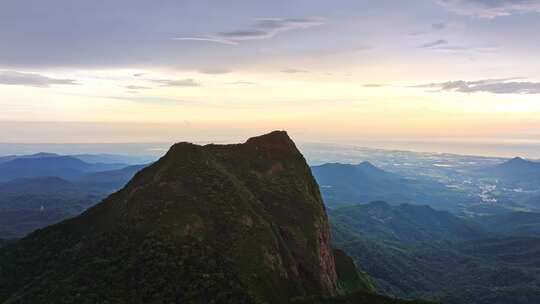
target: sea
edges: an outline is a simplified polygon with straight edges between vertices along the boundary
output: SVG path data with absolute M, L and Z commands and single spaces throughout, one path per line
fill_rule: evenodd
M 333 146 L 337 149 L 341 148 L 346 149 L 357 147 L 374 149 L 408 151 L 414 152 L 443 153 L 462 155 L 511 158 L 517 156 L 534 160 L 540 159 L 540 140 L 507 140 L 460 140 L 443 140 L 437 139 L 415 140 L 376 140 L 371 139 L 365 140 L 351 141 L 347 143 L 334 143 L 328 140 L 319 143 L 311 141 L 307 142 L 297 141 L 301 150 L 317 149 L 318 144 L 326 147 Z M 0 143 L 0 156 L 11 155 L 22 155 L 45 152 L 71 155 L 76 154 L 115 154 L 150 157 L 156 159 L 166 153 L 172 142 L 158 142 L 154 143 L 86 143 L 82 144 L 72 143 L 65 144 L 59 143 Z M 205 144 L 208 142 L 201 142 L 198 144 Z

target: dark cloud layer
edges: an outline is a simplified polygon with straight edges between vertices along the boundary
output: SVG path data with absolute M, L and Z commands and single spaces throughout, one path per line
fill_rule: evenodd
M 16 85 L 38 87 L 44 88 L 49 87 L 53 85 L 76 85 L 78 84 L 75 80 L 71 79 L 67 79 L 53 78 L 38 74 L 34 73 L 28 73 L 13 71 L 0 71 L 0 84 L 9 85 Z
M 476 93 L 481 92 L 497 94 L 540 94 L 540 82 L 535 82 L 523 81 L 519 78 L 506 78 L 502 79 L 488 79 L 473 81 L 462 81 L 464 80 L 451 81 L 440 83 L 434 83 L 418 85 L 413 87 L 419 88 L 423 88 L 438 92 L 445 91 L 451 92 L 472 93 Z

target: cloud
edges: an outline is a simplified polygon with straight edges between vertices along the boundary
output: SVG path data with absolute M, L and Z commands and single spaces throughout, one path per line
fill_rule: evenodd
M 209 42 L 222 44 L 231 45 L 236 45 L 239 43 L 230 40 L 215 38 L 194 37 L 173 37 L 172 40 L 179 41 L 190 41 Z
M 184 41 L 195 41 L 208 42 L 232 45 L 236 45 L 243 41 L 266 39 L 271 38 L 280 33 L 294 30 L 305 29 L 325 24 L 325 19 L 318 17 L 311 17 L 309 18 L 271 18 L 257 19 L 255 23 L 249 28 L 230 31 L 226 31 L 211 35 L 199 37 L 175 37 L 171 40 Z
M 285 69 L 280 71 L 283 73 L 293 74 L 302 73 L 310 73 L 309 71 L 300 69 L 288 68 L 290 69 Z
M 507 16 L 516 13 L 528 13 L 532 12 L 536 13 L 540 12 L 540 0 L 435 0 L 438 4 L 455 13 L 463 15 L 480 17 L 483 18 L 493 18 L 501 16 Z
M 151 87 L 135 85 L 129 85 L 124 87 L 127 89 L 130 90 L 140 90 L 151 89 Z
M 0 71 L 0 84 L 7 85 L 14 85 L 29 86 L 34 87 L 45 88 L 49 87 L 53 85 L 78 85 L 77 80 L 69 79 L 65 79 L 53 78 L 38 74 L 34 73 L 29 73 L 13 71 Z
M 201 69 L 200 68 L 199 73 L 206 74 L 214 75 L 221 74 L 227 74 L 233 72 L 229 69 L 221 68 L 207 68 L 205 69 Z
M 439 39 L 431 42 L 426 43 L 420 46 L 420 48 L 432 49 L 435 50 L 455 52 L 462 51 L 470 51 L 487 52 L 491 52 L 496 51 L 499 47 L 492 45 L 457 45 L 451 44 L 447 41 L 443 39 Z
M 245 81 L 236 81 L 232 82 L 228 82 L 227 84 L 232 85 L 256 85 L 256 83 L 255 82 Z
M 377 88 L 387 86 L 384 84 L 364 84 L 363 87 L 370 88 Z
M 487 45 L 483 46 L 460 45 L 459 45 L 449 45 L 445 46 L 437 47 L 436 49 L 444 51 L 458 52 L 461 51 L 472 51 L 488 53 L 490 52 L 494 52 L 498 50 L 498 47 L 496 46 Z
M 126 101 L 138 103 L 157 105 L 170 106 L 177 106 L 181 105 L 185 106 L 194 105 L 201 105 L 202 103 L 187 100 L 183 100 L 171 98 L 167 98 L 159 96 L 97 96 L 95 97 L 115 100 Z M 132 92 L 128 92 L 126 93 L 135 94 Z
M 151 80 L 154 82 L 160 84 L 161 87 L 196 87 L 200 86 L 200 83 L 199 83 L 193 79 L 189 78 L 188 79 L 174 80 L 165 79 Z
M 448 24 L 444 22 L 438 22 L 436 23 L 432 23 L 429 29 L 419 29 L 412 31 L 407 34 L 410 36 L 420 36 L 429 34 L 435 31 L 441 31 L 449 28 L 450 24 Z
M 525 81 L 521 78 L 502 78 L 498 79 L 488 79 L 473 81 L 462 81 L 464 80 L 451 81 L 440 83 L 434 83 L 418 85 L 412 87 L 430 89 L 431 92 L 446 92 L 475 93 L 482 92 L 496 94 L 540 94 L 540 82 L 533 82 Z
M 421 48 L 433 48 L 440 47 L 440 46 L 448 44 L 449 43 L 445 40 L 441 39 L 434 41 L 421 45 Z

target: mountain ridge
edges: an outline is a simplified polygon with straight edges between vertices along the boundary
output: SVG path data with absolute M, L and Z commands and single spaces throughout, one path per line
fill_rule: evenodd
M 40 177 L 53 176 L 65 179 L 75 179 L 87 173 L 94 172 L 119 169 L 127 166 L 122 164 L 88 163 L 81 160 L 75 157 L 66 155 L 60 155 L 49 153 L 39 153 L 31 155 L 12 157 L 11 156 L 5 157 L 3 162 L 0 162 L 0 182 L 5 182 L 16 179 L 27 178 L 35 178 Z

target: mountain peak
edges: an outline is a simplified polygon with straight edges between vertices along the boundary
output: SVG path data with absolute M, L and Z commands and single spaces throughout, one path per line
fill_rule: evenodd
M 525 159 L 521 157 L 515 157 L 499 165 L 499 167 L 514 168 L 526 168 L 532 165 L 535 165 L 535 163 Z
M 508 161 L 510 162 L 514 162 L 518 163 L 525 162 L 527 161 L 521 157 L 515 157 L 510 160 Z
M 292 141 L 287 132 L 288 131 L 280 130 L 276 130 L 259 136 L 255 136 L 248 139 L 247 142 L 252 141 L 263 140 L 261 141 L 270 140 L 279 140 L 288 141 L 288 142 Z
M 175 144 L 164 157 L 141 171 L 122 189 L 79 216 L 63 223 L 40 230 L 22 241 L 19 250 L 33 257 L 13 255 L 14 261 L 0 261 L 0 268 L 7 263 L 25 268 L 24 277 L 17 277 L 14 273 L 0 272 L 0 282 L 14 278 L 8 288 L 0 288 L 0 302 L 24 289 L 30 288 L 33 292 L 23 293 L 27 302 L 32 302 L 43 292 L 61 284 L 56 278 L 74 278 L 57 298 L 76 292 L 89 298 L 91 291 L 100 286 L 89 286 L 82 277 L 86 266 L 98 261 L 105 271 L 93 274 L 92 284 L 119 282 L 114 288 L 105 287 L 104 300 L 121 294 L 125 303 L 143 298 L 147 302 L 187 302 L 208 303 L 210 299 L 236 299 L 227 303 L 251 303 L 245 297 L 267 303 L 289 303 L 291 298 L 315 295 L 335 295 L 338 280 L 331 246 L 328 220 L 318 187 L 306 162 L 286 132 L 278 131 L 250 139 L 242 144 L 204 146 L 183 142 Z M 47 284 L 31 283 L 34 277 L 42 277 Z M 119 260 L 132 262 L 117 270 Z M 55 252 L 55 255 L 43 256 L 39 252 Z M 155 294 L 144 294 L 150 290 L 160 290 Z M 33 262 L 37 262 L 48 267 L 37 267 Z M 27 251 L 25 246 L 41 249 Z M 59 260 L 67 255 L 69 260 Z M 124 283 L 126 277 L 133 279 Z
M 238 148 L 243 151 L 247 150 L 266 151 L 270 152 L 274 151 L 284 153 L 300 153 L 292 140 L 288 135 L 286 131 L 275 131 L 259 136 L 250 138 L 245 142 L 241 144 L 232 144 L 226 145 L 214 144 L 210 144 L 203 146 L 187 142 L 180 142 L 173 145 L 166 155 L 182 153 L 188 153 L 218 150 L 238 150 Z
M 169 150 L 165 155 L 165 157 L 166 157 L 173 154 L 184 153 L 192 151 L 201 150 L 202 146 L 192 143 L 188 142 L 178 142 L 171 146 Z
M 510 181 L 515 182 L 524 181 L 528 182 L 540 180 L 540 163 L 538 162 L 527 160 L 520 157 L 516 157 L 502 163 L 486 169 L 486 172 L 494 176 Z
M 297 151 L 295 144 L 289 136 L 286 131 L 273 131 L 273 132 L 259 136 L 250 138 L 245 142 L 245 145 L 252 146 L 259 148 L 270 150 L 275 150 L 295 152 Z

